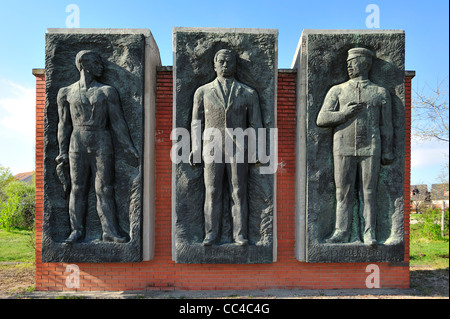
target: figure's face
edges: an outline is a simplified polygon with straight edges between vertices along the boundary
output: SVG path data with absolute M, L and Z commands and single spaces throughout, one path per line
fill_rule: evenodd
M 350 78 L 354 78 L 359 76 L 361 75 L 362 65 L 362 64 L 359 58 L 354 58 L 348 61 L 347 62 L 347 68 L 348 74 Z
M 222 77 L 228 78 L 234 76 L 235 71 L 236 67 L 236 63 L 235 60 L 232 55 L 226 53 L 222 53 L 217 56 L 217 57 L 214 63 L 214 68 L 216 72 L 217 76 Z
M 87 72 L 91 74 L 95 77 L 99 77 L 102 75 L 104 67 L 100 57 L 98 55 L 94 54 L 87 54 L 82 57 L 81 65 L 82 63 L 82 68 Z
M 348 73 L 350 78 L 355 78 L 362 75 L 366 75 L 369 71 L 371 63 L 364 57 L 357 57 L 347 61 L 347 67 Z

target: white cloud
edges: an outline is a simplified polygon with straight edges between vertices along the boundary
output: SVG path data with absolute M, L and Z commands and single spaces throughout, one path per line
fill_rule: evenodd
M 417 168 L 429 166 L 443 165 L 444 163 L 448 162 L 448 155 L 446 160 L 445 151 L 441 149 L 421 149 L 419 150 L 412 151 L 411 166 L 413 168 Z M 448 150 L 447 153 L 448 154 Z
M 29 140 L 34 140 L 35 136 L 35 88 L 27 88 L 21 85 L 8 80 L 0 79 L 0 86 L 2 86 L 2 92 L 4 92 L 0 98 L 0 136 L 6 136 L 10 137 L 13 135 L 19 138 Z
M 441 183 L 441 177 L 445 168 L 449 161 L 449 154 L 448 143 L 431 140 L 427 141 L 418 141 L 414 138 L 412 139 L 411 160 L 411 184 L 428 184 L 430 188 L 432 183 Z
M 411 161 L 411 165 L 412 169 L 416 168 L 431 167 L 439 166 L 443 165 L 448 162 L 449 158 L 449 154 L 448 143 L 439 142 L 433 141 L 425 141 L 420 143 L 416 143 L 412 140 Z
M 8 167 L 15 174 L 33 170 L 35 166 L 35 88 L 28 88 L 14 82 L 3 79 L 0 79 L 0 165 Z

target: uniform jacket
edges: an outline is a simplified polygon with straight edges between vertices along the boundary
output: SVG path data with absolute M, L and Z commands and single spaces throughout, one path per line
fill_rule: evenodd
M 358 81 L 354 80 L 350 80 L 346 82 L 332 87 L 327 94 L 317 119 L 317 125 L 324 127 L 334 127 L 333 146 L 334 155 L 353 156 L 384 156 L 391 157 L 393 150 L 393 133 L 391 96 L 388 90 L 373 83 L 368 80 Z M 366 103 L 362 110 L 356 115 L 350 118 L 346 119 L 343 110 L 349 102 Z

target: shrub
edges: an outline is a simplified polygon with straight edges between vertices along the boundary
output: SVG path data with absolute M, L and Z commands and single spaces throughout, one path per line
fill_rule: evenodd
M 35 205 L 34 203 L 35 199 L 35 186 L 18 181 L 12 181 L 6 185 L 3 189 L 7 199 L 0 204 L 0 227 L 10 230 L 12 228 L 32 229 L 34 225 Z
M 10 182 L 14 181 L 14 178 L 12 174 L 9 169 L 0 165 L 0 204 L 5 201 L 6 201 L 7 197 L 7 196 L 4 189 Z
M 416 232 L 417 237 L 429 240 L 438 240 L 442 239 L 441 224 L 441 218 L 442 214 L 440 209 L 427 209 L 421 215 L 417 215 L 418 222 Z M 448 237 L 449 221 L 449 214 L 448 210 L 445 211 L 444 226 L 444 235 L 446 234 Z
M 0 227 L 5 229 L 9 232 L 17 224 L 19 213 L 19 196 L 15 195 L 7 198 L 7 200 L 0 204 Z
M 449 209 L 446 209 L 444 213 L 444 236 L 448 237 L 449 235 Z

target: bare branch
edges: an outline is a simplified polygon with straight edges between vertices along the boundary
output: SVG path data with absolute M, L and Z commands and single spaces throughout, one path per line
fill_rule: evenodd
M 414 90 L 414 99 L 412 104 L 413 118 L 413 134 L 417 137 L 423 139 L 437 139 L 441 141 L 449 142 L 449 128 L 448 89 L 448 76 L 445 79 L 439 82 L 439 80 L 436 88 L 433 88 L 427 84 L 429 91 L 428 95 L 424 94 L 424 89 L 420 92 Z

